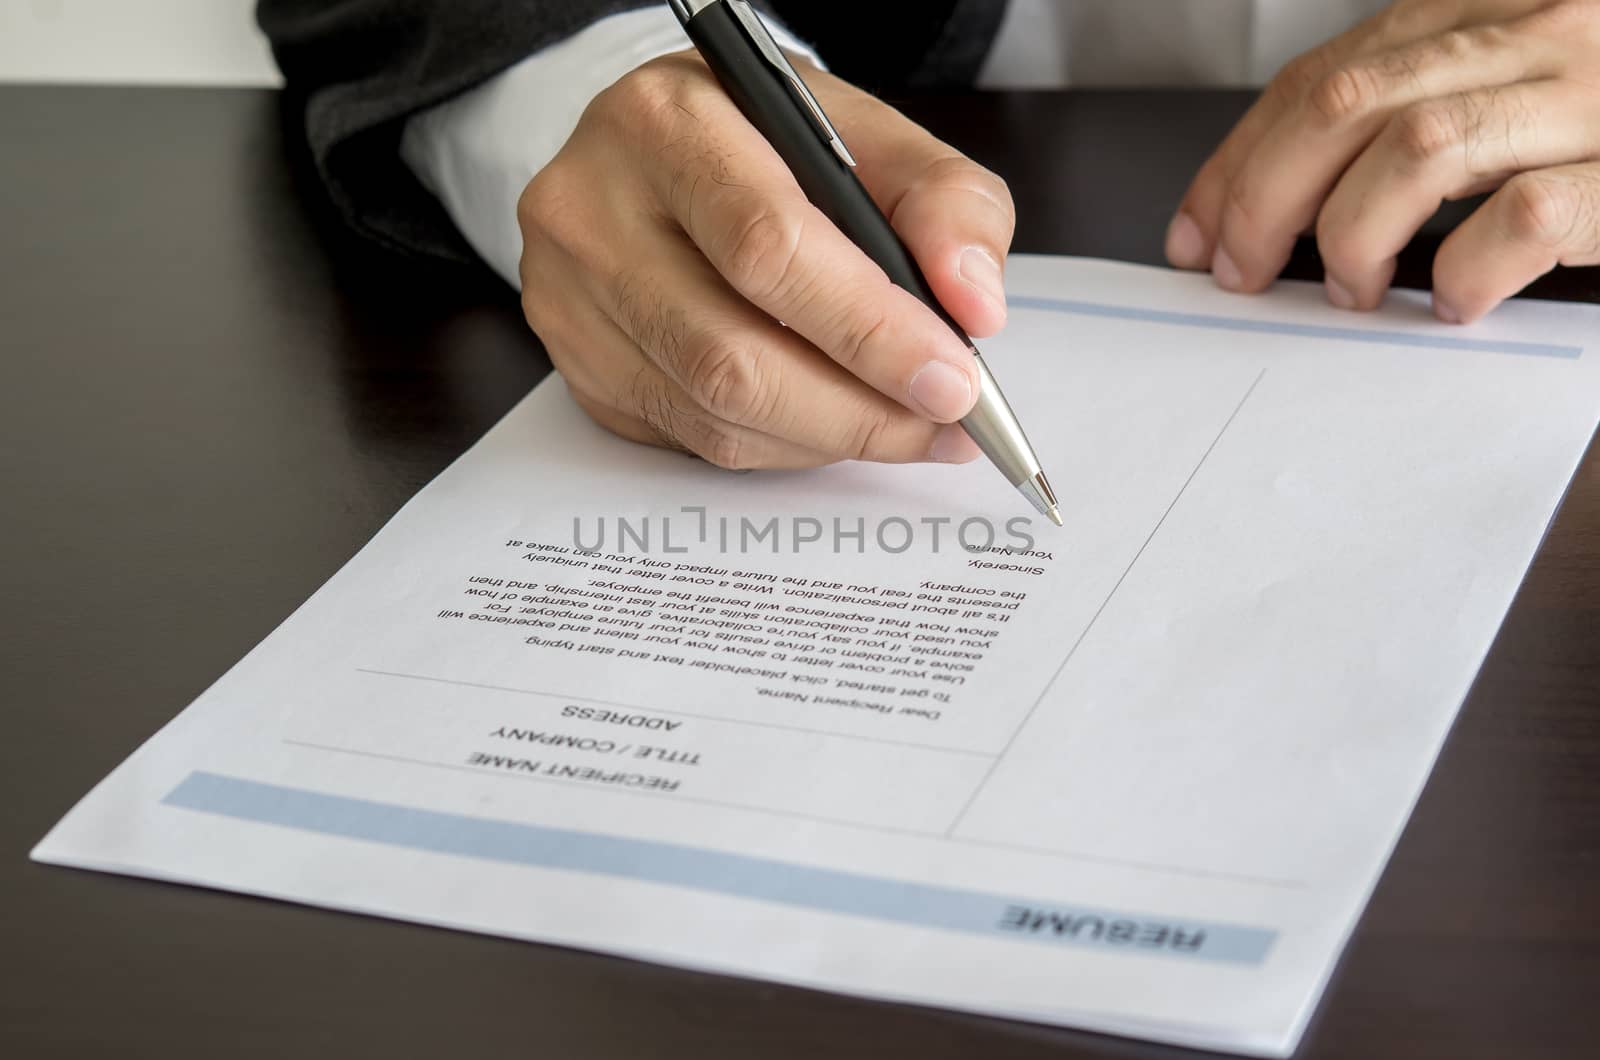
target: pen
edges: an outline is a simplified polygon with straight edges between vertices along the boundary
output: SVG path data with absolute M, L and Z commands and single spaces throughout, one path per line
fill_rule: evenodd
M 930 307 L 971 348 L 981 384 L 975 407 L 961 421 L 962 426 L 989 459 L 1040 513 L 1062 526 L 1060 509 L 1035 453 L 1004 396 L 974 344 L 937 300 L 921 271 L 853 171 L 856 162 L 816 100 L 747 0 L 668 0 L 671 7 L 706 63 L 743 114 L 778 152 L 811 202 L 898 284 Z

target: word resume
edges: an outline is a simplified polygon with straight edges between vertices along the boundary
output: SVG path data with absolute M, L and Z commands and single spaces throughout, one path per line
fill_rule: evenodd
M 1370 315 L 1334 311 L 1313 286 L 1287 283 L 1256 299 L 1221 293 L 1205 277 L 1089 260 L 1018 257 L 1010 264 L 1011 324 L 985 348 L 1062 499 L 1064 530 L 1035 517 L 993 467 L 839 465 L 812 471 L 737 474 L 610 436 L 589 422 L 552 377 L 416 497 L 292 617 L 84 798 L 33 852 L 49 863 L 146 876 L 869 996 L 1280 1057 L 1292 1051 L 1600 418 L 1600 307 L 1513 302 L 1470 329 L 1433 322 L 1422 294 L 1401 291 Z

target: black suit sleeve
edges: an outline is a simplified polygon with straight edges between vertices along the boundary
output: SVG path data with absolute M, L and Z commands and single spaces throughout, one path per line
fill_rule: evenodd
M 359 231 L 396 247 L 470 261 L 472 254 L 437 202 L 413 176 L 398 154 L 399 139 L 407 116 L 463 92 L 543 48 L 612 13 L 648 5 L 653 0 L 258 0 L 257 17 L 287 82 L 290 104 L 302 113 L 305 138 L 318 173 L 338 211 Z
M 302 116 L 306 147 L 334 206 L 355 229 L 397 248 L 468 261 L 475 257 L 438 202 L 417 180 L 399 155 L 399 142 L 406 117 L 469 89 L 540 50 L 611 14 L 663 2 L 659 0 L 257 0 L 257 15 L 287 82 L 287 103 Z M 997 27 L 1004 0 L 755 0 L 817 48 L 838 73 L 872 87 L 969 82 Z
M 815 43 L 822 58 L 835 74 L 874 93 L 893 93 L 908 87 L 971 87 L 997 33 L 1006 8 L 1006 0 L 871 0 L 867 3 L 842 0 L 770 0 L 787 26 L 799 37 Z

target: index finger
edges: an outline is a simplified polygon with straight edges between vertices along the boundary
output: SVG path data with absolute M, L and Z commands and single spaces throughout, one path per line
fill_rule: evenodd
M 785 324 L 875 390 L 938 422 L 951 422 L 967 414 L 976 400 L 979 382 L 968 344 L 915 296 L 891 282 L 888 276 L 808 201 L 781 159 L 725 97 L 711 92 L 690 102 L 694 110 L 683 112 L 679 136 L 667 138 L 668 156 L 649 167 L 660 202 L 727 282 L 748 301 Z

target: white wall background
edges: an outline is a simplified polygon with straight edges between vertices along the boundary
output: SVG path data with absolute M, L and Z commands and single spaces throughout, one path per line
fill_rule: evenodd
M 169 84 L 276 85 L 280 80 L 266 43 L 253 22 L 254 0 L 0 0 L 0 81 Z

